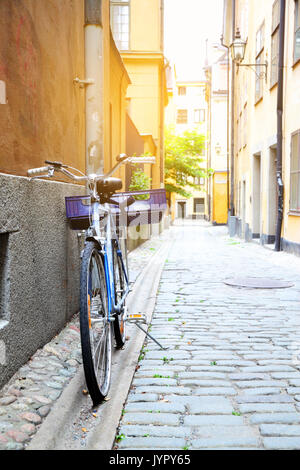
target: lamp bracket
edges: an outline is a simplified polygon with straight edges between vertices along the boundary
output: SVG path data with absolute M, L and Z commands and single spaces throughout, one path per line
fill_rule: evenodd
M 237 66 L 240 67 L 248 67 L 255 73 L 258 78 L 265 78 L 266 82 L 267 80 L 267 76 L 268 62 L 266 61 L 265 63 L 259 64 L 245 64 L 237 63 Z M 265 71 L 263 72 L 257 73 L 256 68 L 257 67 L 265 67 Z

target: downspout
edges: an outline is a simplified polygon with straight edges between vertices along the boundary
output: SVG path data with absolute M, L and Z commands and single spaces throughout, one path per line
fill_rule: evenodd
M 208 161 L 208 170 L 211 169 L 212 157 L 212 92 L 213 94 L 212 86 L 212 67 L 209 67 L 209 87 L 210 91 L 209 96 L 209 138 Z M 208 181 L 209 200 L 208 202 L 209 218 L 209 222 L 213 223 L 213 195 L 212 191 L 213 183 L 212 178 L 213 180 L 213 175 L 210 175 Z
M 223 35 L 221 38 L 221 45 L 225 48 L 227 49 L 227 212 L 229 215 L 230 205 L 230 186 L 229 171 L 230 163 L 229 159 L 230 137 L 230 103 L 229 98 L 230 100 L 229 94 L 230 72 L 229 64 L 230 58 L 229 60 L 230 54 L 230 48 L 224 44 Z
M 164 188 L 164 165 L 165 167 L 164 160 L 165 159 L 164 152 L 164 98 L 165 100 L 164 93 L 165 75 L 165 71 L 167 64 L 163 62 L 161 70 L 161 98 L 160 121 L 160 188 Z M 164 57 L 164 10 L 165 6 L 164 4 L 164 0 L 161 0 L 161 4 L 160 7 L 161 11 L 160 38 L 160 45 L 161 51 Z
M 235 85 L 235 64 L 232 60 L 232 78 L 231 101 L 231 158 L 230 171 L 231 175 L 230 182 L 230 215 L 235 216 L 234 199 L 235 172 L 235 164 L 234 160 L 235 156 L 234 141 L 235 108 L 235 101 L 234 97 Z M 235 28 L 236 6 L 236 1 L 232 0 L 232 41 L 235 37 Z
M 86 122 L 86 171 L 89 173 L 104 173 L 104 127 L 103 122 L 104 110 L 103 83 L 104 79 L 103 50 L 102 6 L 102 0 L 85 0 L 84 4 L 85 10 L 85 77 L 92 81 L 86 88 L 85 102 Z
M 286 0 L 280 0 L 280 15 L 279 38 L 279 53 L 278 76 L 277 114 L 277 173 L 278 195 L 278 200 L 277 221 L 275 243 L 275 251 L 281 251 L 281 237 L 283 218 L 284 194 L 284 186 L 282 176 L 282 164 L 283 142 L 283 96 L 284 74 L 284 59 L 285 37 L 285 24 L 286 4 Z

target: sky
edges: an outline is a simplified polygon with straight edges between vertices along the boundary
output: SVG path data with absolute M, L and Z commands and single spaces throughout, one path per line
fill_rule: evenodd
M 171 63 L 176 65 L 176 69 L 178 77 L 192 80 L 201 78 L 206 54 L 206 41 L 208 38 L 209 43 L 219 43 L 222 32 L 223 16 L 223 0 L 165 0 L 165 56 Z

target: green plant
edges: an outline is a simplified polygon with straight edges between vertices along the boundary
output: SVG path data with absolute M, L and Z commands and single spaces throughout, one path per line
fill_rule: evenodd
M 169 362 L 175 360 L 172 358 L 167 358 L 166 356 L 162 358 L 162 359 L 164 363 L 164 364 L 168 364 Z
M 146 175 L 141 168 L 140 168 L 135 165 L 135 169 L 132 173 L 131 180 L 129 188 L 130 191 L 135 191 L 146 190 L 150 189 L 151 183 L 151 178 Z M 145 200 L 149 198 L 149 194 L 143 194 L 145 195 L 141 195 L 135 196 L 135 199 L 140 200 Z
M 214 171 L 204 168 L 205 164 L 204 158 L 206 138 L 203 134 L 199 134 L 197 130 L 188 130 L 180 135 L 176 134 L 174 127 L 168 127 L 165 131 L 165 187 L 167 192 L 174 192 L 188 198 L 192 195 L 187 188 L 193 188 L 200 189 L 200 185 L 194 183 L 194 178 L 205 178 L 211 175 Z
M 123 438 L 124 440 L 126 436 L 122 433 L 120 435 L 119 433 L 116 437 L 116 442 L 119 442 L 123 440 Z

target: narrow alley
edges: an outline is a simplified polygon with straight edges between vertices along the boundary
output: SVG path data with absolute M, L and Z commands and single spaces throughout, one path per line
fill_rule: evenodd
M 286 253 L 276 253 L 256 245 L 229 239 L 224 228 L 214 228 L 203 222 L 184 221 L 170 230 L 174 240 L 162 275 L 151 332 L 168 350 L 162 351 L 151 340 L 144 348 L 125 408 L 116 440 L 117 448 L 126 449 L 300 449 L 300 336 L 299 332 L 300 260 Z M 252 289 L 231 287 L 224 283 L 228 278 L 266 278 L 274 280 L 292 281 L 293 287 L 286 289 Z

